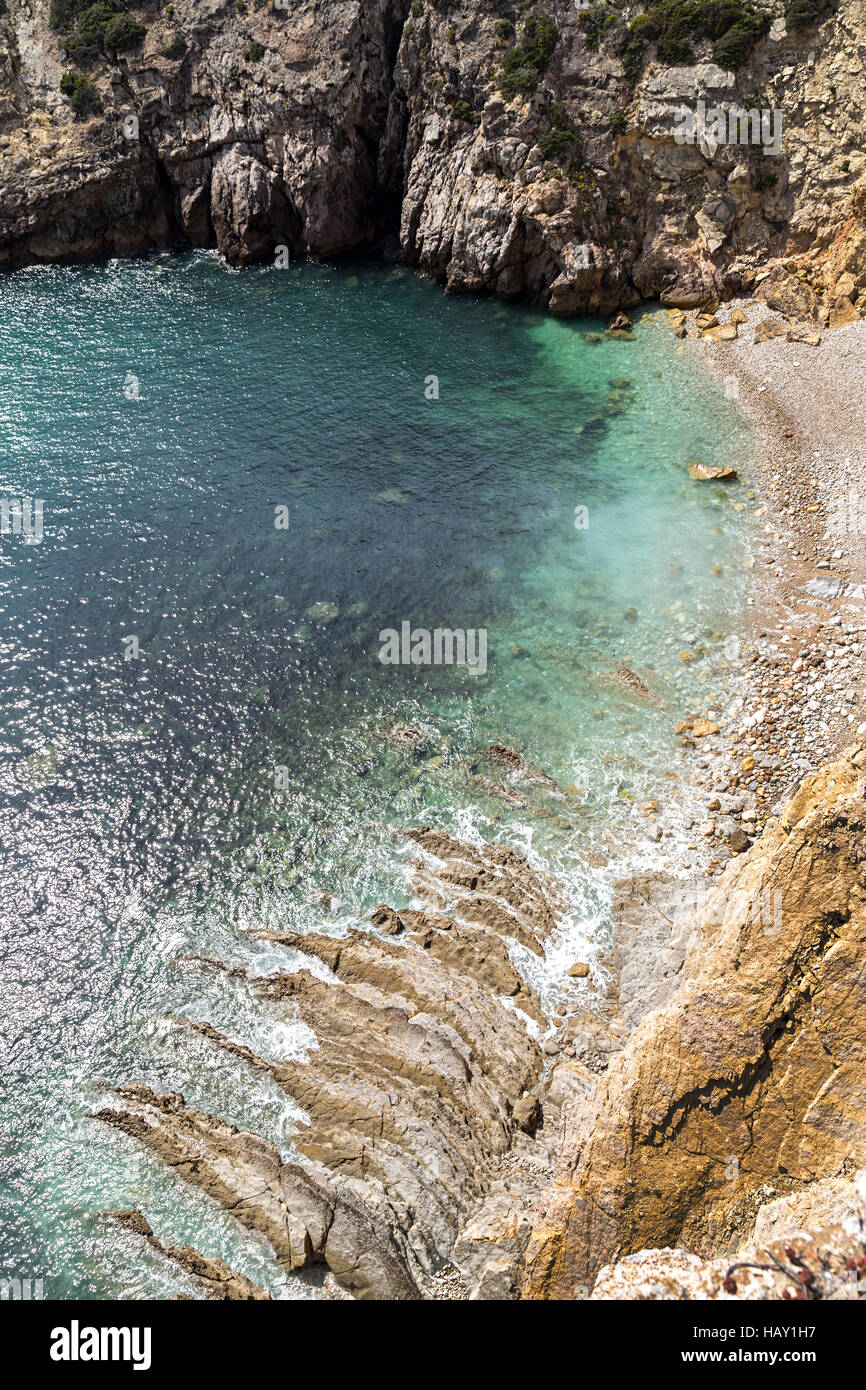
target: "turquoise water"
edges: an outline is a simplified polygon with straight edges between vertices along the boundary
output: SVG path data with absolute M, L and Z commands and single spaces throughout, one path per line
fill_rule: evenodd
M 125 1139 L 86 1118 L 117 1082 L 142 1079 L 269 1137 L 287 1154 L 301 1116 L 268 1080 L 252 1076 L 175 1021 L 203 1017 L 264 1055 L 302 1055 L 312 1039 L 238 984 L 178 959 L 190 951 L 273 970 L 292 956 L 248 936 L 257 927 L 339 930 L 382 901 L 409 902 L 407 847 L 395 830 L 420 821 L 514 844 L 566 882 L 572 909 L 546 965 L 513 950 L 549 1003 L 555 1005 L 565 964 L 604 945 L 610 879 L 632 859 L 674 858 L 688 769 L 671 729 L 684 713 L 722 709 L 732 676 L 722 643 L 744 622 L 749 520 L 744 493 L 688 481 L 689 458 L 748 466 L 752 444 L 733 407 L 684 355 L 657 313 L 638 322 L 635 342 L 595 341 L 598 324 L 558 321 L 489 300 L 455 299 L 402 267 L 302 265 L 232 274 L 210 253 L 77 268 L 26 269 L 0 281 L 0 498 L 43 498 L 43 539 L 0 535 L 0 828 L 5 884 L 0 983 L 4 994 L 0 1276 L 43 1278 L 48 1297 L 170 1297 L 189 1288 L 177 1270 L 99 1215 L 109 1206 L 140 1206 L 164 1242 L 189 1240 L 288 1297 L 311 1296 L 303 1281 L 282 1282 L 265 1246 Z M 401 625 L 487 630 L 488 669 L 382 665 L 378 632 Z M 558 781 L 565 793 L 530 791 L 477 759 L 492 742 L 514 747 Z M 659 698 L 653 705 L 621 693 L 603 674 L 624 664 L 638 670 Z M 660 847 L 647 844 L 641 801 L 656 797 L 673 833 Z

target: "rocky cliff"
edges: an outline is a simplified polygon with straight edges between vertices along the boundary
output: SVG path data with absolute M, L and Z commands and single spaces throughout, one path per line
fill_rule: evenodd
M 866 167 L 861 149 L 864 12 L 862 0 L 751 3 L 680 0 L 638 6 L 497 0 L 274 0 L 187 0 L 122 8 L 122 0 L 7 0 L 0 27 L 0 265 L 114 254 L 170 244 L 215 245 L 234 265 L 273 256 L 276 247 L 324 257 L 382 237 L 449 288 L 530 297 L 558 313 L 603 312 L 652 296 L 684 307 L 754 287 L 780 309 L 819 319 L 851 317 L 866 307 Z M 782 113 L 779 152 L 756 144 L 677 143 L 678 121 L 699 103 Z
M 641 1250 L 680 1246 L 694 1256 L 733 1255 L 770 1198 L 789 1199 L 815 1228 L 829 1215 L 807 1194 L 828 1179 L 845 1180 L 866 1162 L 866 1105 L 863 1083 L 866 1042 L 866 744 L 861 744 L 805 781 L 751 853 L 729 864 L 718 887 L 709 895 L 689 940 L 680 985 L 663 1006 L 647 1014 L 588 1099 L 571 1106 L 564 1125 L 556 1180 L 539 1207 L 527 1253 L 526 1296 L 572 1299 L 578 1289 L 589 1291 L 601 1269 Z M 666 1277 L 689 1267 L 681 1257 L 650 1263 L 649 1272 Z M 862 1245 L 862 1202 L 849 1190 L 848 1216 L 857 1217 Z M 767 1238 L 774 1230 L 766 1215 L 757 1233 Z M 624 1284 L 641 1272 L 632 1260 Z M 843 1195 L 831 1181 L 829 1195 L 838 1201 Z M 616 1287 L 608 1271 L 601 1286 Z
M 563 906 L 555 885 L 505 845 L 468 845 L 428 826 L 412 829 L 414 909 L 378 907 L 370 923 L 343 934 L 261 935 L 298 953 L 294 964 L 273 974 L 196 956 L 180 963 L 197 991 L 209 971 L 240 976 L 285 1019 L 301 1019 L 317 1039 L 304 1058 L 262 1057 L 207 1022 L 176 1019 L 178 1029 L 196 1029 L 226 1065 L 268 1075 L 304 1111 L 287 1158 L 261 1137 L 132 1080 L 122 1084 L 94 1118 L 142 1145 L 267 1241 L 286 1274 L 326 1265 L 335 1287 L 364 1299 L 475 1298 L 855 1298 L 866 1294 L 866 740 L 806 780 L 752 850 L 731 862 L 688 924 L 662 912 L 666 932 L 626 900 L 615 914 L 614 947 L 608 967 L 572 966 L 553 1014 L 513 965 L 514 945 L 541 959 L 554 941 Z M 209 1298 L 248 1299 L 266 1295 L 222 1262 L 162 1242 L 139 1211 L 112 1215 L 186 1272 Z

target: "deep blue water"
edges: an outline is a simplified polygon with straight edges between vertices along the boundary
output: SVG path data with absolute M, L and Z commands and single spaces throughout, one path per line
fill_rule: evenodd
M 406 269 L 310 266 L 231 273 L 210 254 L 78 268 L 35 268 L 0 280 L 0 498 L 43 498 L 43 539 L 0 535 L 0 834 L 4 883 L 0 981 L 4 996 L 0 1184 L 0 1277 L 42 1277 L 51 1297 L 167 1297 L 189 1289 L 183 1276 L 99 1215 L 107 1206 L 141 1206 L 163 1239 L 190 1240 L 292 1297 L 306 1296 L 299 1282 L 285 1288 L 264 1246 L 122 1137 L 86 1118 L 111 1084 L 136 1079 L 184 1091 L 187 1100 L 268 1135 L 287 1153 L 299 1115 L 271 1083 L 245 1074 L 173 1021 L 177 1015 L 206 1018 L 268 1055 L 301 1053 L 309 1038 L 238 986 L 177 963 L 190 950 L 272 968 L 288 956 L 245 935 L 256 926 L 340 930 L 381 900 L 408 901 L 406 851 L 394 829 L 431 819 L 462 834 L 503 837 L 564 878 L 574 909 L 545 967 L 529 961 L 535 984 L 554 1002 L 565 962 L 603 942 L 608 883 L 619 862 L 660 852 L 642 839 L 641 800 L 673 794 L 687 770 L 671 728 L 684 711 L 719 709 L 731 677 L 722 644 L 743 622 L 749 521 L 743 494 L 688 480 L 689 458 L 747 465 L 752 445 L 733 407 L 681 352 L 658 312 L 638 322 L 635 342 L 593 341 L 598 324 L 558 321 L 489 300 L 451 298 Z M 491 741 L 516 747 L 570 790 L 565 809 L 535 818 L 479 786 L 474 758 Z M 489 670 L 381 665 L 379 630 L 412 626 L 485 629 Z M 626 699 L 600 677 L 624 663 L 640 669 L 663 699 L 652 707 Z M 414 751 L 392 736 L 404 724 L 424 735 Z

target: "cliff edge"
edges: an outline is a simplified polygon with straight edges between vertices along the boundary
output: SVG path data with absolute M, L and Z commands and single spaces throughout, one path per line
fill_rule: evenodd
M 664 1006 L 646 1016 L 588 1098 L 573 1102 L 564 1115 L 556 1177 L 540 1203 L 527 1251 L 524 1297 L 569 1299 L 591 1289 L 600 1270 L 640 1251 L 677 1246 L 706 1259 L 735 1252 L 769 1199 L 795 1198 L 823 1179 L 849 1179 L 866 1161 L 866 1109 L 863 1080 L 866 1057 L 866 883 L 866 741 L 807 779 L 751 852 L 731 864 L 711 894 L 689 940 L 680 987 Z

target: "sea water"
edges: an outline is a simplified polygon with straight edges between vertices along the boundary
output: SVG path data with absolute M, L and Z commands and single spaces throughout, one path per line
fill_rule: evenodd
M 569 909 L 543 963 L 514 945 L 512 953 L 551 1009 L 560 1001 L 567 965 L 604 947 L 612 879 L 633 864 L 675 864 L 689 818 L 689 756 L 673 733 L 679 717 L 725 709 L 746 608 L 751 500 L 745 487 L 692 482 L 688 462 L 732 463 L 748 476 L 753 444 L 732 402 L 684 353 L 658 310 L 637 319 L 634 341 L 603 338 L 596 322 L 558 320 L 489 299 L 448 297 L 411 270 L 364 263 L 230 271 L 210 253 L 22 270 L 0 280 L 0 498 L 9 501 L 0 542 L 0 850 L 2 854 L 2 1112 L 0 1116 L 0 1278 L 42 1278 L 47 1297 L 168 1297 L 196 1291 L 171 1263 L 103 1215 L 110 1208 L 140 1207 L 161 1239 L 220 1255 L 283 1298 L 312 1296 L 304 1281 L 283 1279 L 266 1245 L 132 1141 L 89 1117 L 125 1081 L 182 1091 L 187 1102 L 264 1135 L 286 1156 L 303 1115 L 273 1083 L 212 1046 L 178 1020 L 206 1020 L 265 1057 L 303 1057 L 316 1039 L 237 979 L 183 958 L 193 954 L 246 965 L 252 974 L 290 967 L 297 957 L 252 935 L 259 930 L 339 930 L 365 921 L 376 903 L 409 904 L 411 855 L 401 827 L 433 823 L 465 838 L 512 844 L 563 883 Z M 458 665 L 383 664 L 381 633 L 403 625 L 485 633 L 486 673 Z M 515 779 L 478 756 L 491 743 L 514 749 L 558 785 Z M 13 525 L 26 502 L 41 501 L 41 539 Z M 654 694 L 635 695 L 608 674 L 628 666 Z M 668 835 L 647 839 L 649 799 Z

